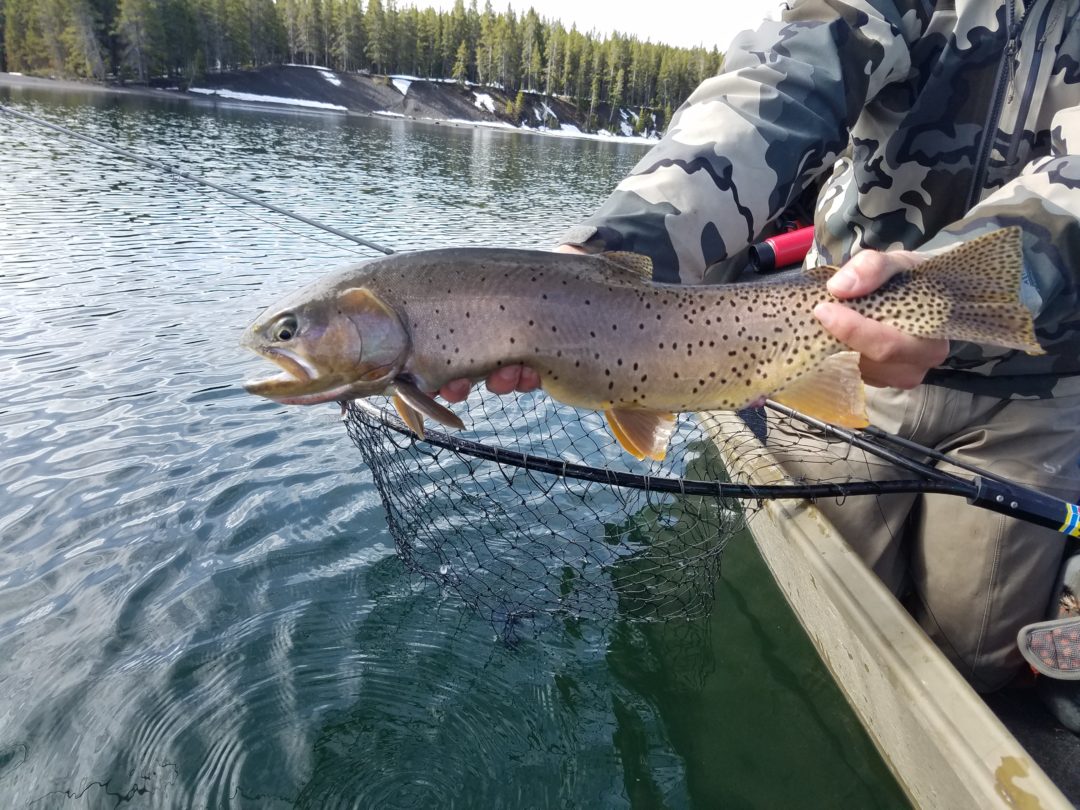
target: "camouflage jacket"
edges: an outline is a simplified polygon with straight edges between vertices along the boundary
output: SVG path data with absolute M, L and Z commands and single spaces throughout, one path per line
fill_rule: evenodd
M 811 183 L 824 181 L 817 203 L 812 263 L 841 263 L 862 248 L 938 250 L 1000 226 L 1020 225 L 1024 232 L 1025 269 L 1024 300 L 1035 313 L 1038 336 L 1048 355 L 1037 357 L 956 343 L 945 367 L 932 372 L 927 381 L 1002 396 L 1041 397 L 1080 390 L 1080 19 L 1079 0 L 800 0 L 775 21 L 738 36 L 727 53 L 723 73 L 704 82 L 678 110 L 662 140 L 643 158 L 594 216 L 565 235 L 564 242 L 594 249 L 639 251 L 653 257 L 657 280 L 698 283 L 710 265 L 745 250 Z

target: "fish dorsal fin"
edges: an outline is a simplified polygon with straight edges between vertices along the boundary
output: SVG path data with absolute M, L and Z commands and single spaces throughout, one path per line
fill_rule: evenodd
M 464 424 L 453 412 L 438 403 L 434 399 L 411 383 L 399 380 L 395 383 L 394 406 L 403 420 L 420 438 L 424 438 L 424 417 L 426 416 L 445 426 L 457 429 L 464 429 Z
M 642 460 L 646 457 L 660 462 L 665 458 L 667 446 L 675 425 L 675 414 L 668 412 L 639 409 L 623 409 L 613 408 L 604 411 L 613 434 L 621 446 L 637 459 Z
M 653 272 L 653 266 L 652 261 L 649 257 L 642 254 L 626 251 L 615 251 L 601 254 L 604 259 L 616 265 L 621 269 L 631 273 L 638 278 L 646 280 L 652 280 Z
M 845 351 L 830 356 L 818 366 L 772 394 L 772 399 L 811 416 L 843 427 L 854 428 L 866 427 L 869 423 L 865 405 L 865 391 L 859 368 L 859 352 Z

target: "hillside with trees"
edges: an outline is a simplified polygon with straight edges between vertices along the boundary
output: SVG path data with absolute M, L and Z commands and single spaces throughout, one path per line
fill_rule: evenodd
M 283 64 L 323 65 L 335 71 L 407 75 L 497 87 L 505 94 L 530 93 L 572 100 L 591 129 L 596 127 L 600 111 L 631 107 L 651 110 L 664 122 L 700 81 L 718 72 L 723 57 L 717 49 L 678 48 L 617 34 L 599 37 L 539 16 L 533 9 L 518 15 L 511 8 L 496 14 L 488 0 L 482 10 L 461 0 L 449 11 L 396 6 L 394 0 L 0 0 L 1 69 L 26 74 L 181 86 L 215 75 Z

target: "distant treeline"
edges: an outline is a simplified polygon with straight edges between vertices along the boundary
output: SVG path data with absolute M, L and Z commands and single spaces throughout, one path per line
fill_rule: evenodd
M 3 49 L 0 64 L 10 71 L 99 78 L 113 76 L 144 82 L 161 77 L 188 82 L 204 73 L 291 62 L 324 65 L 340 71 L 362 70 L 461 80 L 573 97 L 586 105 L 677 107 L 701 80 L 718 72 L 723 56 L 717 50 L 676 48 L 616 34 L 600 38 L 540 17 L 533 9 L 519 16 L 511 9 L 495 14 L 489 0 L 482 9 L 459 0 L 450 12 L 396 6 L 394 0 L 0 0 Z

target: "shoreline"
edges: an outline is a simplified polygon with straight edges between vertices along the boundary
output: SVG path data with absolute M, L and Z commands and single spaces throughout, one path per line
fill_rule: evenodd
M 418 115 L 390 110 L 360 110 L 317 100 L 280 97 L 271 93 L 245 98 L 229 98 L 236 94 L 223 87 L 200 87 L 193 90 L 161 89 L 138 84 L 122 85 L 86 80 L 32 76 L 19 73 L 0 73 L 0 87 L 18 90 L 44 90 L 58 92 L 76 92 L 148 98 L 174 101 L 178 100 L 201 105 L 224 106 L 239 109 L 277 110 L 282 112 L 369 118 L 465 129 L 479 129 L 509 133 L 613 143 L 649 148 L 658 142 L 657 138 L 583 132 L 574 125 L 572 130 L 535 128 L 521 125 L 517 126 L 493 117 L 470 119 Z M 309 71 L 309 66 L 286 66 L 287 68 Z M 432 85 L 445 84 L 437 81 L 412 80 Z

